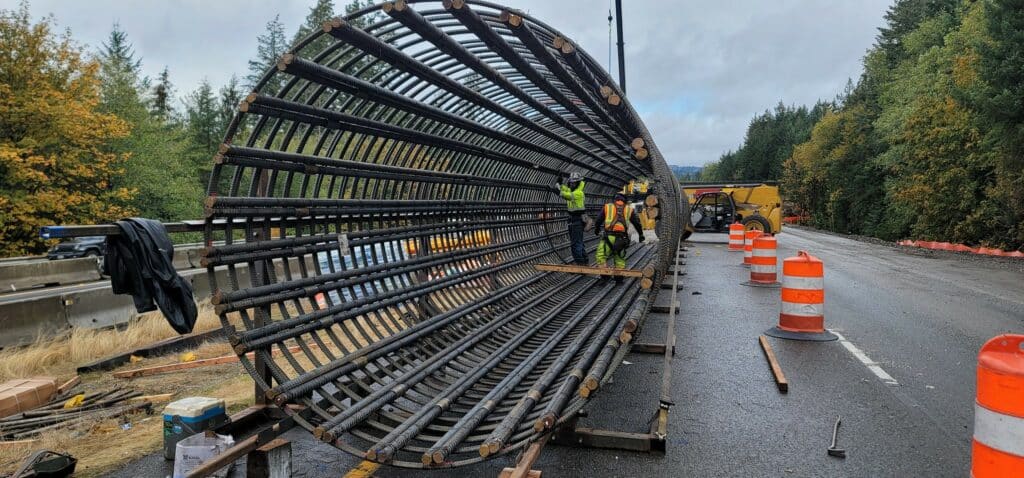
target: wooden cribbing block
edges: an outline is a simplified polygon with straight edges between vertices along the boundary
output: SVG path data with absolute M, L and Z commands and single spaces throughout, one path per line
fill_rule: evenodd
M 655 304 L 651 306 L 651 312 L 656 313 L 670 313 L 670 304 Z M 681 305 L 678 301 L 674 301 L 675 309 L 675 313 L 678 314 L 680 313 L 680 305 Z
M 644 277 L 649 278 L 654 276 L 654 267 L 648 266 L 641 270 L 631 269 L 622 269 L 606 267 L 598 267 L 574 265 L 562 264 L 542 264 L 535 264 L 536 270 L 541 271 L 557 272 L 605 276 L 628 277 L 639 278 Z
M 761 335 L 759 339 L 760 344 L 768 361 L 778 388 L 781 393 L 788 393 L 788 382 L 784 375 L 772 349 L 765 336 Z
M 281 438 L 277 438 L 249 453 L 248 452 L 246 478 L 292 478 L 292 451 L 290 442 Z

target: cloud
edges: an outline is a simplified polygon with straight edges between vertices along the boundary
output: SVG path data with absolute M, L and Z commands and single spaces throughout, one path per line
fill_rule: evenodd
M 819 99 L 831 99 L 844 88 L 847 79 L 859 77 L 862 57 L 873 42 L 891 0 L 834 1 L 830 0 L 737 0 L 726 2 L 706 0 L 628 0 L 623 2 L 628 96 L 645 120 L 660 150 L 673 165 L 701 165 L 738 146 L 750 118 L 782 101 L 788 104 L 809 104 Z M 242 0 L 150 2 L 122 0 L 91 0 L 83 3 L 64 0 L 33 0 L 30 9 L 35 18 L 53 12 L 60 27 L 70 27 L 76 40 L 98 48 L 115 21 L 120 23 L 142 58 L 144 73 L 154 77 L 167 65 L 180 96 L 194 89 L 204 77 L 217 86 L 226 82 L 231 75 L 245 76 L 248 61 L 256 52 L 256 39 L 272 16 L 279 13 L 290 37 L 302 22 L 312 1 L 266 0 Z M 575 41 L 603 65 L 607 65 L 609 53 L 608 3 L 589 0 L 498 0 L 538 18 Z M 340 7 L 347 0 L 335 0 Z

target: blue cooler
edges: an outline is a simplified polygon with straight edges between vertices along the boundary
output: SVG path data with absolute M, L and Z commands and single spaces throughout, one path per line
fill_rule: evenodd
M 220 399 L 204 397 L 190 397 L 167 404 L 163 413 L 164 458 L 168 460 L 173 460 L 175 456 L 176 444 L 184 438 L 216 428 L 228 422 L 224 401 Z

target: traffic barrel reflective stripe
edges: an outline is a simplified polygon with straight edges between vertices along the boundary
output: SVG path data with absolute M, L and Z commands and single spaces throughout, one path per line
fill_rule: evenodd
M 752 261 L 751 261 L 753 254 L 753 243 L 754 239 L 755 239 L 764 233 L 761 231 L 751 230 L 745 232 L 744 257 L 743 266 L 750 266 Z
M 972 444 L 972 464 L 971 473 L 974 478 L 984 478 L 1018 476 L 1024 471 L 1024 335 L 1007 334 L 990 339 L 980 350 L 978 359 L 974 430 Z
M 776 337 L 799 340 L 821 341 L 836 340 L 836 336 L 824 329 L 824 269 L 823 262 L 805 251 L 799 251 L 797 256 L 788 258 L 783 261 L 783 275 L 781 293 L 781 307 L 778 326 L 768 330 L 765 334 Z
M 739 223 L 734 223 L 729 225 L 729 236 L 728 251 L 744 251 L 744 226 Z
M 750 282 L 758 284 L 773 284 L 777 283 L 777 241 L 775 237 L 768 235 L 761 235 L 753 240 L 750 277 Z

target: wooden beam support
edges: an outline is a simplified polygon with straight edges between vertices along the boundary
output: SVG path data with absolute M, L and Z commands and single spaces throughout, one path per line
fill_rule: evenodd
M 539 271 L 557 272 L 618 277 L 649 278 L 654 276 L 654 268 L 649 266 L 642 270 L 630 269 L 623 269 L 604 267 L 598 267 L 574 265 L 562 264 L 547 264 L 541 263 L 535 265 L 535 269 Z
M 499 478 L 541 478 L 541 472 L 536 470 L 532 470 L 533 465 L 539 457 L 542 450 L 547 441 L 547 434 L 541 439 L 530 444 L 526 451 L 522 454 L 514 468 L 506 468 L 499 474 Z
M 650 310 L 654 313 L 669 313 L 673 312 L 678 315 L 680 312 L 680 306 L 681 304 L 677 301 L 672 301 L 675 303 L 669 304 L 656 304 L 652 305 Z
M 630 351 L 631 353 L 646 354 L 664 354 L 665 350 L 665 344 L 641 343 L 636 343 L 631 346 Z
M 239 357 L 235 354 L 211 358 L 172 364 L 154 366 L 115 372 L 112 375 L 117 378 L 133 378 L 172 372 L 183 370 L 230 363 L 234 363 L 239 361 Z M 288 348 L 289 353 L 295 353 L 301 350 L 301 346 L 293 346 Z M 281 355 L 281 351 L 275 348 L 272 352 L 272 356 L 277 356 Z M 252 361 L 255 355 L 253 351 L 245 355 Z
M 583 427 L 578 427 L 572 430 L 556 433 L 551 443 L 568 446 L 580 446 L 590 448 L 615 449 L 628 451 L 647 452 L 652 451 L 652 441 L 655 437 L 650 433 L 640 433 L 605 430 Z
M 246 478 L 292 478 L 292 454 L 291 443 L 285 439 L 277 438 L 247 454 L 246 469 Z
M 760 335 L 759 338 L 759 342 L 769 364 L 779 391 L 782 393 L 788 393 L 788 382 L 784 375 L 782 370 L 769 343 L 764 335 Z

